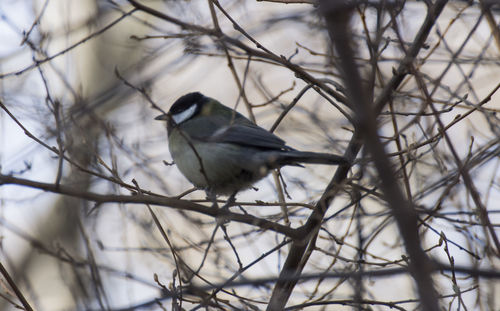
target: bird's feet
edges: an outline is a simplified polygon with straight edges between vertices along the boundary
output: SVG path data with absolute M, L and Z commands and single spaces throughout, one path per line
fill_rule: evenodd
M 229 208 L 236 202 L 235 197 L 236 193 L 235 193 L 230 196 L 226 202 L 219 210 L 218 216 L 216 217 L 216 221 L 217 225 L 222 226 L 228 223 L 229 221 L 227 217 L 227 213 L 229 212 Z

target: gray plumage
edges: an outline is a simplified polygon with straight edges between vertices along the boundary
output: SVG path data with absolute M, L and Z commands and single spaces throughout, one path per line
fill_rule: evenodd
M 348 163 L 344 157 L 330 154 L 298 151 L 286 145 L 285 141 L 266 130 L 256 125 L 236 111 L 221 104 L 216 100 L 206 97 L 199 93 L 190 93 L 178 99 L 171 108 L 168 114 L 157 117 L 158 120 L 166 120 L 169 137 L 169 146 L 171 155 L 178 167 L 185 177 L 197 187 L 205 189 L 216 194 L 233 194 L 242 189 L 248 188 L 254 183 L 268 174 L 270 170 L 287 165 L 298 165 L 305 163 L 335 165 Z

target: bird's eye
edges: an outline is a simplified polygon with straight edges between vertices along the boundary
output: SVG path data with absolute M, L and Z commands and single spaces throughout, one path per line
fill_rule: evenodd
M 172 118 L 176 124 L 179 124 L 189 119 L 195 114 L 197 106 L 198 105 L 194 104 L 187 109 L 183 111 L 172 115 Z

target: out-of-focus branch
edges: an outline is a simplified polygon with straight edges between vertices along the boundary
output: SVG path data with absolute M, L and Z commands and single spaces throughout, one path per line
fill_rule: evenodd
M 150 204 L 163 206 L 167 206 L 181 210 L 195 212 L 214 217 L 222 217 L 225 219 L 257 226 L 264 230 L 271 230 L 285 235 L 293 239 L 301 239 L 303 237 L 298 230 L 273 222 L 247 214 L 243 214 L 233 213 L 227 210 L 210 207 L 184 200 L 180 200 L 175 198 L 155 196 L 141 194 L 126 196 L 128 195 L 105 195 L 81 190 L 67 186 L 33 181 L 0 174 L 0 186 L 6 184 L 12 184 L 24 186 L 84 199 L 99 203 L 119 203 L 142 204 Z
M 461 176 L 477 208 L 479 218 L 484 226 L 489 232 L 492 238 L 496 248 L 494 251 L 500 257 L 500 242 L 489 218 L 487 209 L 481 199 L 480 194 L 471 177 L 468 168 L 461 160 L 448 134 L 445 130 L 445 126 L 437 113 L 437 110 L 432 102 L 432 99 L 422 78 L 418 71 L 414 70 L 414 75 L 420 88 L 425 95 L 429 105 L 435 114 L 435 118 L 440 130 L 443 134 L 443 136 L 457 166 L 457 170 Z
M 494 3 L 491 1 L 480 0 L 479 2 L 484 15 L 487 21 L 492 33 L 494 39 L 498 50 L 500 51 L 500 28 L 496 21 L 495 22 L 494 14 L 493 16 L 491 9 L 491 5 Z
M 377 107 L 373 107 L 369 101 L 369 97 L 364 90 L 362 80 L 353 56 L 355 54 L 352 48 L 351 32 L 349 25 L 351 14 L 351 8 L 346 8 L 343 1 L 320 1 L 320 11 L 325 16 L 328 30 L 336 51 L 340 59 L 339 63 L 348 95 L 356 114 L 356 128 L 363 138 L 365 147 L 371 155 L 381 181 L 380 186 L 384 193 L 387 202 L 398 225 L 406 250 L 409 255 L 409 270 L 417 285 L 423 310 L 432 311 L 439 311 L 438 295 L 435 289 L 431 275 L 432 265 L 429 259 L 421 247 L 417 224 L 417 214 L 411 202 L 406 200 L 395 178 L 395 173 L 378 135 L 377 115 L 376 111 Z M 444 6 L 447 1 L 436 1 Z
M 246 95 L 244 81 L 245 83 L 245 78 L 248 72 L 248 65 L 246 69 L 244 73 L 243 83 L 240 79 L 236 70 L 234 62 L 232 58 L 229 50 L 224 41 L 220 41 L 226 57 L 228 66 L 232 74 L 239 91 L 239 95 L 243 100 L 249 117 L 252 122 L 256 122 L 255 116 L 250 103 Z M 222 29 L 220 28 L 217 16 L 214 5 L 218 7 L 220 11 L 222 11 L 227 17 L 228 15 L 227 13 L 217 1 L 213 0 L 209 0 L 208 3 L 210 10 L 214 26 L 216 30 L 222 34 Z M 250 58 L 247 62 L 247 65 L 251 64 L 250 63 Z M 235 24 L 235 22 L 232 23 Z
M 34 60 L 34 63 L 20 70 L 13 72 L 0 74 L 0 79 L 2 79 L 11 76 L 20 75 L 41 65 L 48 62 L 53 60 L 58 57 L 65 54 L 88 41 L 104 33 L 117 24 L 124 20 L 137 9 L 134 9 L 125 13 L 121 16 L 110 23 L 98 31 L 94 32 L 90 35 L 86 37 L 66 48 L 50 56 L 38 60 Z
M 0 263 L 0 272 L 6 280 L 26 310 L 28 311 L 32 311 L 33 309 L 24 296 L 13 279 L 12 279 L 10 275 L 1 262 Z
M 309 236 L 309 242 L 300 241 L 293 243 L 284 265 L 278 281 L 275 285 L 267 310 L 282 310 L 286 304 L 297 281 L 287 279 L 294 276 L 296 277 L 300 275 L 311 253 L 307 251 L 309 245 L 314 246 L 319 226 L 328 208 L 339 189 L 338 185 L 342 183 L 345 179 L 349 170 L 349 166 L 340 166 L 324 192 L 315 209 L 311 214 L 306 223 L 303 227 L 299 228 L 304 236 Z M 420 28 L 418 33 L 409 49 L 410 53 L 401 62 L 393 77 L 383 90 L 377 99 L 374 104 L 376 114 L 380 113 L 390 97 L 400 84 L 408 73 L 408 63 L 411 63 L 422 48 L 434 24 L 444 7 L 446 1 L 439 1 L 429 8 L 425 21 Z M 363 141 L 362 135 L 360 131 L 355 131 L 352 137 L 344 155 L 349 160 L 354 160 L 361 149 Z
M 227 43 L 241 49 L 250 56 L 269 60 L 288 68 L 294 72 L 297 77 L 308 83 L 316 85 L 338 101 L 347 106 L 349 105 L 345 97 L 340 93 L 332 89 L 319 79 L 315 78 L 307 72 L 300 66 L 293 63 L 284 56 L 279 56 L 266 49 L 261 45 L 257 44 L 257 49 L 252 48 L 238 40 L 225 35 L 217 30 L 203 27 L 197 25 L 186 23 L 133 0 L 128 0 L 135 8 L 159 18 L 177 25 L 186 30 L 195 31 L 215 38 L 218 40 L 222 40 Z
M 303 274 L 299 276 L 290 276 L 285 279 L 288 281 L 301 281 L 314 280 L 322 278 L 327 279 L 344 279 L 349 278 L 353 279 L 361 277 L 366 278 L 384 278 L 408 273 L 408 269 L 404 268 L 392 268 L 388 269 L 359 271 L 343 271 L 320 273 Z M 222 284 L 213 284 L 202 286 L 189 285 L 184 288 L 184 292 L 189 294 L 196 295 L 199 293 L 204 293 L 222 288 L 230 287 L 251 286 L 260 286 L 272 283 L 277 279 L 274 277 L 264 277 L 260 278 L 239 280 L 229 280 Z M 480 269 L 476 269 L 468 267 L 458 266 L 451 266 L 443 264 L 436 264 L 434 272 L 447 272 L 488 279 L 493 279 L 500 278 L 500 272 L 495 270 Z M 130 307 L 114 310 L 134 310 L 149 307 L 157 303 L 157 301 L 175 297 L 175 293 L 168 291 L 162 291 L 162 298 L 155 298 L 154 300 Z M 374 300 L 362 300 L 361 303 L 366 304 L 378 304 L 390 306 L 392 308 L 397 308 L 397 302 L 384 303 Z M 354 304 L 353 299 L 347 300 L 335 300 L 339 304 Z M 449 295 L 443 295 L 442 298 L 447 297 L 453 297 L 456 293 Z M 318 302 L 318 305 L 322 305 L 322 302 Z M 411 301 L 405 300 L 406 304 Z M 304 306 L 310 305 L 306 303 Z M 407 310 L 406 308 L 399 310 Z M 314 303 L 309 304 L 314 306 Z

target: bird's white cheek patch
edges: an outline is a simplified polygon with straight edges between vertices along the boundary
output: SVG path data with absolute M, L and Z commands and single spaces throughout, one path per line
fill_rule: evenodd
M 187 120 L 193 116 L 196 110 L 197 106 L 194 104 L 187 109 L 179 113 L 175 114 L 172 115 L 172 118 L 176 124 L 179 124 Z

